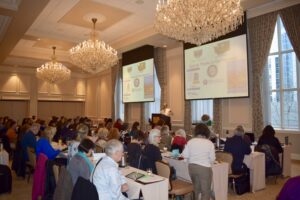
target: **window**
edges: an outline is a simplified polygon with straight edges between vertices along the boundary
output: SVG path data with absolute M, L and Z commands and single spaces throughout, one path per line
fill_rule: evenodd
M 276 128 L 283 129 L 295 129 L 299 130 L 299 109 L 298 105 L 299 99 L 299 69 L 299 62 L 296 57 L 296 56 L 289 39 L 284 26 L 280 17 L 278 18 L 275 29 L 271 47 L 267 63 L 267 68 L 265 71 L 265 76 L 267 81 L 265 81 L 265 87 L 267 91 L 265 94 L 266 118 L 267 122 L 271 124 Z
M 192 123 L 195 124 L 200 122 L 203 114 L 208 114 L 210 117 L 212 121 L 213 117 L 213 100 L 194 100 L 191 102 L 192 116 Z
M 118 78 L 117 83 L 115 90 L 115 114 L 116 118 L 119 118 L 123 120 L 124 122 L 124 104 L 122 100 L 122 81 L 121 74 Z
M 144 104 L 145 112 L 145 121 L 148 121 L 149 117 L 151 120 L 152 114 L 153 113 L 160 113 L 160 108 L 161 94 L 161 90 L 157 76 L 155 68 L 154 69 L 154 83 L 155 101 L 153 102 L 149 102 Z

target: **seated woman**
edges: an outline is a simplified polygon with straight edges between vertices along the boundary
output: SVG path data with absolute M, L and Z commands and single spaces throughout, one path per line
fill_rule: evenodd
M 153 170 L 151 171 L 156 174 L 157 174 L 157 172 L 155 164 L 156 161 L 161 161 L 162 159 L 161 153 L 159 147 L 158 148 L 161 139 L 160 130 L 156 129 L 152 129 L 149 133 L 149 139 L 148 137 L 149 144 L 146 145 L 143 152 L 143 155 L 146 157 L 145 168 L 149 168 Z
M 261 136 L 258 141 L 258 146 L 266 144 L 272 147 L 277 150 L 276 154 L 284 152 L 279 141 L 275 136 L 275 132 L 274 128 L 270 125 L 267 125 L 263 130 L 263 132 Z
M 129 136 L 132 136 L 137 133 L 138 130 L 140 130 L 139 125 L 140 127 L 140 123 L 136 121 L 133 123 L 133 124 L 131 129 L 129 133 Z
M 52 134 L 52 128 L 50 127 L 46 127 L 44 131 L 41 132 L 41 137 L 36 144 L 36 155 L 38 159 L 39 154 L 42 153 L 46 155 L 50 160 L 54 160 L 56 157 L 60 152 L 60 150 L 56 150 L 51 146 L 49 138 Z
M 182 129 L 180 129 L 175 132 L 175 136 L 173 140 L 171 150 L 175 149 L 179 149 L 180 154 L 183 150 L 186 144 L 187 144 L 186 135 L 185 131 Z
M 246 139 L 243 138 L 244 134 L 244 130 L 242 126 L 237 126 L 237 127 L 234 131 L 234 136 L 230 138 L 227 138 L 226 143 L 225 141 L 224 151 L 227 152 L 231 153 L 233 157 L 232 168 L 232 170 L 234 174 L 238 174 L 243 173 L 248 171 L 247 167 L 244 163 L 243 165 L 244 156 L 246 155 L 249 155 L 251 152 L 250 144 L 244 140 Z
M 120 138 L 120 133 L 118 129 L 116 128 L 111 128 L 111 131 L 110 129 L 107 139 L 108 137 L 108 140 L 114 139 L 119 140 Z
M 161 150 L 165 148 L 166 146 L 167 150 L 171 150 L 171 146 L 172 140 L 173 139 L 171 135 L 170 134 L 169 126 L 165 125 L 163 125 L 161 129 L 161 141 L 159 145 L 159 146 Z
M 100 128 L 98 131 L 98 138 L 95 144 L 103 149 L 104 149 L 107 141 L 108 131 L 106 128 Z
M 90 157 L 95 146 L 93 142 L 89 139 L 85 137 L 80 143 L 78 147 L 78 152 L 72 158 L 69 163 L 68 167 L 68 171 L 69 171 L 72 178 L 73 186 L 76 182 L 78 177 L 80 176 L 88 180 L 89 180 L 91 173 L 93 170 L 93 165 L 88 157 Z
M 127 147 L 128 154 L 127 160 L 130 166 L 141 169 L 145 169 L 142 166 L 143 162 L 142 161 L 142 151 L 141 144 L 142 144 L 144 139 L 144 135 L 142 131 L 139 131 L 138 133 L 133 136 L 132 137 L 131 143 L 129 143 Z

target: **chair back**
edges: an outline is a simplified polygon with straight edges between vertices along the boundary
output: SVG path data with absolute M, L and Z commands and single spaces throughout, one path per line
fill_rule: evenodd
M 231 168 L 233 160 L 233 158 L 232 154 L 227 152 L 223 152 L 219 151 L 220 152 L 216 152 L 216 160 L 220 162 L 225 162 L 229 164 L 228 173 L 229 175 L 232 174 L 232 170 Z
M 53 170 L 55 181 L 56 185 L 57 184 L 59 175 L 59 166 L 54 164 L 53 166 Z
M 35 169 L 36 165 L 36 156 L 34 148 L 28 147 L 27 148 L 27 152 L 29 160 L 27 163 L 28 164 Z
M 166 178 L 169 179 L 169 185 L 168 187 L 170 191 L 172 188 L 170 180 L 171 170 L 169 165 L 161 161 L 156 161 L 155 164 L 156 165 L 157 173 L 158 175 Z

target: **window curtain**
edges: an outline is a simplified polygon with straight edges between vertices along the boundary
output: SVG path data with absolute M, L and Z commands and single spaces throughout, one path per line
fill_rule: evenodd
M 252 81 L 253 79 L 252 94 L 249 95 L 252 97 L 252 125 L 254 134 L 257 136 L 261 135 L 262 130 L 264 125 L 262 107 L 262 96 L 261 92 L 262 86 L 262 81 L 264 68 L 266 64 L 270 49 L 273 37 L 273 35 L 277 18 L 277 12 L 274 12 L 256 17 L 248 20 L 248 25 L 250 45 L 251 58 L 252 70 Z
M 123 63 L 119 60 L 118 64 L 114 65 L 111 69 L 111 77 L 112 91 L 111 102 L 113 102 L 112 104 L 111 111 L 111 115 L 113 116 L 111 116 L 113 120 L 116 120 L 116 110 L 115 106 L 116 104 L 115 100 L 117 93 L 116 95 L 116 91 L 119 75 L 120 75 L 121 63 Z
M 213 129 L 214 133 L 219 134 L 221 135 L 222 133 L 222 100 L 220 99 L 214 99 L 213 102 L 213 119 L 210 120 L 213 120 Z
M 154 49 L 154 59 L 156 72 L 161 89 L 161 99 L 160 104 L 162 108 L 163 104 L 167 102 L 167 91 L 166 93 L 167 85 L 167 70 L 166 53 L 166 49 L 164 48 L 159 48 L 159 47 Z
M 288 36 L 294 49 L 296 55 L 299 61 L 300 59 L 300 4 L 297 4 L 297 5 L 280 10 L 279 12 L 284 25 Z

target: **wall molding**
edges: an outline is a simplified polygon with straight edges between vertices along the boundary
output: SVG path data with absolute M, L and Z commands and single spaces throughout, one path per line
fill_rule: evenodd
M 294 160 L 300 160 L 300 154 L 292 153 L 291 154 L 291 159 Z

